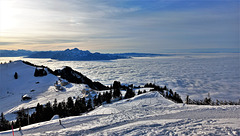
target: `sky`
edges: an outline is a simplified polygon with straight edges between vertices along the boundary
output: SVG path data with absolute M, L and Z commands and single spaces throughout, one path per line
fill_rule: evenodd
M 240 4 L 238 0 L 0 0 L 0 49 L 16 50 L 19 49 L 43 51 L 48 50 L 63 50 L 69 48 L 78 48 L 82 50 L 86 50 L 102 52 L 137 52 L 160 53 L 164 51 L 202 49 L 206 50 L 219 49 L 235 49 L 239 50 L 240 46 L 239 37 Z

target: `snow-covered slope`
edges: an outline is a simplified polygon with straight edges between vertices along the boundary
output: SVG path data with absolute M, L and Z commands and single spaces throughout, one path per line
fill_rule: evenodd
M 45 122 L 33 124 L 28 126 L 22 127 L 22 131 L 14 130 L 16 135 L 30 135 L 28 136 L 49 135 L 53 136 L 62 135 L 101 135 L 240 135 L 240 106 L 203 106 L 176 104 L 164 98 L 157 92 L 149 92 L 135 97 L 128 100 L 123 100 L 112 104 L 104 105 L 89 113 L 84 115 L 65 118 L 61 119 L 62 125 L 59 125 L 59 120 L 57 119 Z M 0 132 L 1 136 L 13 135 L 11 131 Z
M 65 100 L 69 97 L 73 97 L 82 96 L 82 90 L 89 89 L 87 85 L 83 84 L 78 84 L 70 83 L 66 86 L 62 86 L 63 90 L 57 90 L 54 84 L 58 81 L 59 83 L 59 78 L 56 76 L 50 73 L 45 69 L 49 73 L 45 76 L 39 77 L 34 77 L 35 67 L 26 64 L 21 61 L 16 61 L 14 62 L 0 65 L 0 103 L 1 101 L 0 108 L 0 113 L 3 112 L 8 120 L 15 120 L 16 114 L 12 114 L 22 108 L 29 108 L 36 107 L 37 103 L 46 104 L 48 101 L 53 102 L 56 97 L 58 102 Z M 32 98 L 31 100 L 21 101 L 23 95 L 26 94 Z M 18 79 L 13 78 L 16 71 L 18 75 Z

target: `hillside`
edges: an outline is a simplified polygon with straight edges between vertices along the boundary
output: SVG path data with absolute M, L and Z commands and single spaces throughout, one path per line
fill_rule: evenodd
M 87 114 L 80 116 L 75 116 L 61 119 L 62 125 L 59 125 L 59 120 L 57 119 L 45 122 L 33 124 L 28 126 L 22 127 L 22 131 L 14 130 L 16 135 L 27 135 L 31 136 L 38 135 L 50 135 L 54 136 L 61 135 L 129 135 L 240 135 L 239 123 L 240 119 L 240 106 L 199 106 L 176 104 L 164 98 L 157 92 L 149 92 L 135 97 L 128 100 L 124 100 L 101 106 L 95 110 Z M 13 135 L 11 131 L 0 132 L 1 136 Z
M 101 84 L 97 82 L 93 82 L 85 76 L 80 73 L 69 68 L 67 70 L 65 68 L 61 70 L 57 70 L 54 72 L 47 68 L 43 68 L 48 74 L 44 76 L 34 76 L 35 71 L 36 67 L 29 63 L 21 61 L 10 62 L 12 63 L 1 64 L 0 67 L 1 72 L 0 77 L 0 103 L 1 101 L 0 108 L 0 113 L 3 112 L 8 120 L 15 120 L 16 118 L 15 112 L 22 108 L 31 108 L 36 107 L 37 103 L 46 104 L 48 101 L 53 102 L 56 97 L 60 101 L 67 99 L 69 97 L 83 96 L 82 90 L 92 90 L 91 87 L 95 89 L 99 90 L 107 88 Z M 69 82 L 66 86 L 62 86 L 60 90 L 55 86 L 56 82 L 60 85 L 62 79 L 64 82 L 64 79 L 57 76 L 65 75 L 67 73 L 71 73 L 74 75 L 68 74 L 67 80 L 74 78 L 76 82 Z M 22 101 L 22 95 L 27 95 L 31 97 L 31 100 Z M 15 71 L 19 77 L 16 80 L 14 77 Z M 42 69 L 40 66 L 38 69 Z M 55 73 L 56 75 L 52 74 Z

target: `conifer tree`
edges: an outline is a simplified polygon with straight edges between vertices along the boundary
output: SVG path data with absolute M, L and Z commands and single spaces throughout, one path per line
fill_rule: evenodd
M 107 92 L 104 92 L 102 96 L 102 102 L 105 102 L 106 100 Z
M 37 67 L 35 69 L 34 75 L 35 77 L 39 76 L 39 73 Z
M 126 92 L 124 99 L 125 97 L 125 99 L 134 97 L 135 95 L 135 93 L 132 89 L 128 88 Z
M 39 122 L 43 121 L 43 105 L 42 105 L 38 103 L 36 109 L 36 113 L 37 119 L 36 117 L 36 122 Z
M 138 94 L 138 95 L 142 94 L 142 93 L 139 89 Z
M 108 97 L 110 97 L 110 99 L 112 99 L 112 95 L 113 93 L 111 89 Z
M 74 105 L 72 97 L 68 97 L 67 104 L 66 103 L 67 113 L 68 117 L 69 116 L 73 114 L 74 110 Z
M 50 120 L 54 114 L 53 115 L 53 110 L 52 106 L 50 102 L 48 102 L 44 107 L 43 111 L 43 115 L 44 121 Z
M 65 101 L 60 102 L 63 104 L 61 104 L 62 106 L 62 116 L 65 117 L 67 116 L 67 109 Z
M 74 107 L 74 115 L 79 115 L 81 112 L 82 107 L 80 106 L 82 106 L 80 97 L 78 96 L 75 102 Z
M 173 96 L 173 92 L 171 88 L 169 91 L 169 97 L 172 98 Z
M 186 100 L 186 104 L 189 104 L 190 101 L 189 96 L 190 95 L 187 95 Z
M 59 103 L 58 104 L 57 108 L 58 114 L 60 117 L 64 117 L 62 112 L 63 110 L 62 103 L 61 102 Z
M 114 89 L 113 94 L 113 98 L 117 98 L 121 96 L 121 93 L 120 88 L 116 88 L 118 89 Z
M 17 124 L 19 124 L 19 127 L 23 126 L 28 125 L 28 114 L 26 114 L 23 108 L 21 109 L 17 112 L 17 122 L 16 120 Z
M 166 84 L 163 89 L 164 90 L 168 90 L 166 86 Z
M 53 104 L 53 112 L 54 114 L 58 114 L 58 105 L 56 97 Z
M 87 111 L 91 111 L 93 109 L 92 105 L 92 101 L 91 98 L 90 98 L 87 103 Z
M 99 105 L 102 105 L 102 101 L 103 102 L 101 93 L 99 93 L 98 96 L 97 100 L 98 100 Z
M 94 108 L 99 105 L 97 97 L 95 96 L 93 100 L 94 106 Z
M 14 77 L 16 79 L 18 79 L 18 75 L 17 72 L 15 72 Z
M 113 91 L 107 92 L 106 92 L 105 96 L 106 94 L 105 98 L 106 96 L 106 101 L 107 103 L 111 103 L 111 99 L 112 97 L 111 93 Z
M 2 111 L 0 118 L 0 131 L 2 131 L 10 129 L 10 126 L 9 121 L 6 120 Z
M 86 112 L 87 110 L 86 102 L 84 97 L 80 99 L 82 100 L 81 101 L 82 113 Z
M 119 91 L 121 87 L 121 83 L 118 81 L 114 81 L 113 85 L 113 89 L 119 89 Z

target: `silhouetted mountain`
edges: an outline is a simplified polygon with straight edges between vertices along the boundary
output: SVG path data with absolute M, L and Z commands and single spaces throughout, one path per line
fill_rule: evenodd
M 101 60 L 110 60 L 121 59 L 125 59 L 133 57 L 149 57 L 164 56 L 168 56 L 165 54 L 160 54 L 142 53 L 123 53 L 107 54 L 97 53 L 99 52 L 91 53 L 90 51 L 86 50 L 87 51 L 80 50 L 77 48 L 73 48 L 75 49 L 67 49 L 63 51 L 36 51 L 18 50 L 0 50 L 0 57 L 13 57 L 24 56 L 30 58 L 49 58 L 58 60 L 63 61 L 82 61 Z
M 24 50 L 0 50 L 0 57 L 16 57 L 23 56 L 27 56 L 33 53 L 32 51 Z
M 27 57 L 32 58 L 48 58 L 55 59 L 63 61 L 69 61 L 90 60 L 110 60 L 126 58 L 126 57 L 113 54 L 109 54 L 93 53 L 89 52 L 88 50 L 84 51 L 80 50 L 76 48 L 72 49 L 68 49 L 64 51 L 53 51 L 37 52 L 32 54 Z
M 54 71 L 53 74 L 67 80 L 68 81 L 74 83 L 78 83 L 78 84 L 80 83 L 87 84 L 90 88 L 98 90 L 105 90 L 109 89 L 109 88 L 98 82 L 94 82 L 85 76 L 81 74 L 81 73 L 74 70 L 70 67 L 66 66 L 66 67 L 60 70 L 59 69 Z

